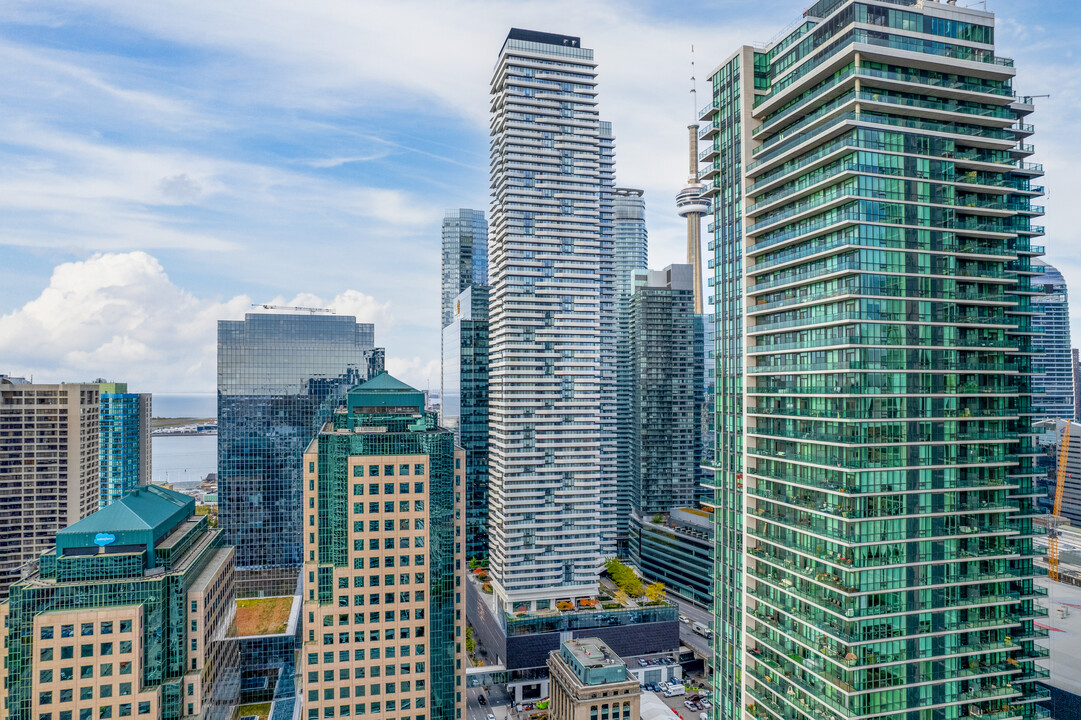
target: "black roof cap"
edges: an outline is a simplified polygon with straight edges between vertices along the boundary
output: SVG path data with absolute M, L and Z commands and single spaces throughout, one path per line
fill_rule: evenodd
M 512 39 L 553 45 L 573 47 L 577 48 L 581 47 L 580 37 L 557 34 L 516 28 L 512 28 L 507 37 L 508 40 Z

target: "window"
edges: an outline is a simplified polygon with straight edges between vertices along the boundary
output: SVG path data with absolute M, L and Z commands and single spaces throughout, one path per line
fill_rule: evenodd
M 80 700 L 89 700 L 93 698 L 93 687 L 84 687 L 80 689 Z
M 106 642 L 100 644 L 100 654 L 104 656 L 113 654 L 113 642 Z
M 113 667 L 112 663 L 104 663 L 100 665 L 100 676 L 107 677 L 112 676 L 113 672 Z
M 86 658 L 94 656 L 93 644 L 82 644 L 80 650 L 80 657 Z
M 90 622 L 86 623 L 81 623 L 81 636 L 92 636 L 94 633 L 94 623 Z
M 121 620 L 119 624 L 119 629 L 121 633 L 132 632 L 132 620 Z M 141 708 L 142 703 L 140 703 Z
M 394 466 L 391 464 L 384 464 L 384 474 L 387 476 L 394 476 Z
M 54 628 L 51 626 L 43 626 L 40 630 L 40 635 L 41 639 L 52 639 L 54 636 Z
M 119 646 L 119 653 L 132 653 L 132 641 L 128 640 L 126 641 L 120 641 Z
M 383 488 L 383 495 L 394 495 L 394 483 L 384 483 Z
M 39 693 L 39 704 L 45 705 L 47 704 L 51 704 L 53 695 L 51 691 Z
M 129 682 L 125 683 L 120 683 L 118 686 L 118 694 L 121 696 L 130 696 L 132 693 L 132 683 Z
M 89 679 L 94 677 L 93 665 L 83 665 L 80 669 L 80 679 Z
M 74 655 L 73 651 L 75 646 L 69 645 L 61 647 L 61 659 L 73 659 Z
M 425 471 L 425 464 L 414 464 L 414 475 L 424 475 Z
M 112 621 L 101 622 L 100 633 L 103 634 L 112 634 L 114 625 Z
M 424 510 L 424 500 L 414 500 L 414 510 L 419 512 Z
M 59 691 L 59 702 L 64 703 L 73 701 L 73 690 L 70 688 L 64 688 Z
M 143 702 L 139 702 L 138 707 L 138 714 L 142 715 L 146 714 L 150 714 L 151 710 L 150 706 L 151 704 L 148 700 Z
M 353 477 L 364 477 L 363 469 L 363 465 L 355 465 L 353 468 Z
M 131 703 L 126 703 L 118 705 L 118 716 L 122 717 L 126 717 L 131 716 L 132 712 L 132 707 Z
M 379 475 L 379 469 L 378 465 L 368 465 L 368 472 L 369 476 L 375 477 Z
M 43 661 L 51 661 L 53 658 L 53 648 L 42 648 L 40 651 L 40 659 Z
M 69 638 L 74 637 L 74 625 L 61 625 L 61 638 Z
M 119 663 L 119 674 L 121 675 L 132 674 L 132 664 L 130 661 L 127 661 Z

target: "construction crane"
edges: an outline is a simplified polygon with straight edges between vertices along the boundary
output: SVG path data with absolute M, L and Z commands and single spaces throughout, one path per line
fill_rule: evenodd
M 313 315 L 319 313 L 333 313 L 333 309 L 325 308 L 297 307 L 295 306 L 281 306 L 269 304 L 252 304 L 252 307 L 259 307 L 270 310 L 286 310 L 298 312 L 306 312 Z
M 1060 579 L 1059 562 L 1059 533 L 1058 524 L 1061 517 L 1061 511 L 1066 473 L 1066 465 L 1069 445 L 1070 423 L 1066 421 L 1060 442 L 1057 472 L 1057 480 L 1052 513 L 1048 523 L 1048 572 L 1050 579 L 1057 581 Z

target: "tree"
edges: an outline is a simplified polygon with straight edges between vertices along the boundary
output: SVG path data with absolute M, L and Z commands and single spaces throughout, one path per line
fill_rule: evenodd
M 645 589 L 645 595 L 648 601 L 653 602 L 660 602 L 664 601 L 666 588 L 663 582 L 655 582 L 648 585 Z
M 613 600 L 621 605 L 626 605 L 629 599 L 627 593 L 620 589 L 617 589 L 614 594 Z

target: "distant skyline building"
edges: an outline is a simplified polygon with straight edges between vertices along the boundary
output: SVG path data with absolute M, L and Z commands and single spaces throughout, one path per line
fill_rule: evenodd
M 442 342 L 440 424 L 454 433 L 456 441 L 466 452 L 465 485 L 466 539 L 466 558 L 479 560 L 488 556 L 489 546 L 488 478 L 489 330 L 489 288 L 485 286 L 472 286 L 459 295 L 455 302 L 455 318 L 443 329 Z
M 1038 338 L 1031 323 L 1038 239 L 1042 166 L 1030 162 L 1033 100 L 1017 94 L 1014 61 L 996 54 L 994 14 L 975 5 L 915 0 L 819 0 L 769 44 L 741 46 L 709 74 L 710 100 L 700 112 L 706 144 L 700 156 L 711 201 L 712 294 L 716 328 L 716 403 L 713 667 L 715 717 L 766 720 L 824 718 L 1045 718 L 1041 638 L 1046 638 L 1037 557 L 1034 408 Z
M 95 384 L 31 384 L 24 379 L 0 375 L 0 601 L 7 597 L 9 585 L 19 579 L 25 565 L 35 562 L 53 545 L 57 532 L 98 510 L 101 474 L 99 440 L 100 392 Z
M 1071 348 L 1071 366 L 1073 385 L 1074 419 L 1081 420 L 1081 351 L 1077 348 Z
M 701 447 L 700 402 L 702 387 L 696 356 L 693 271 L 689 265 L 679 263 L 659 271 L 637 270 L 632 273 L 633 293 L 629 299 L 626 339 L 620 354 L 620 365 L 627 368 L 630 384 L 629 403 L 619 417 L 629 437 L 626 454 L 621 453 L 619 483 L 628 489 L 630 532 L 645 519 L 679 506 L 693 506 L 697 493 Z
M 560 598 L 596 596 L 603 558 L 615 553 L 616 489 L 614 466 L 615 366 L 614 260 L 605 207 L 611 207 L 611 132 L 598 119 L 596 103 L 596 67 L 591 49 L 582 48 L 578 37 L 512 29 L 503 45 L 492 78 L 492 213 L 490 331 L 490 517 L 492 582 L 501 607 L 547 608 Z
M 196 515 L 194 498 L 158 486 L 140 487 L 83 520 L 56 532 L 49 551 L 42 556 L 39 570 L 12 586 L 9 603 L 0 607 L 0 646 L 6 654 L 6 718 L 13 720 L 75 720 L 79 718 L 138 718 L 230 720 L 234 715 L 240 679 L 236 646 L 224 639 L 235 616 L 233 548 L 223 545 L 221 531 L 210 527 L 207 515 Z
M 455 298 L 470 285 L 486 285 L 488 281 L 488 227 L 483 211 L 463 208 L 446 211 L 442 224 L 442 283 L 441 328 L 452 323 Z
M 1042 350 L 1033 356 L 1034 385 L 1042 391 L 1033 396 L 1033 404 L 1040 416 L 1058 419 L 1071 419 L 1075 418 L 1074 387 L 1070 319 L 1067 286 L 1062 274 L 1055 268 L 1047 263 L 1033 259 L 1033 270 L 1042 270 L 1043 274 L 1032 278 L 1031 283 L 1036 294 L 1032 296 L 1032 304 L 1037 313 L 1032 319 L 1034 329 L 1040 333 L 1034 341 Z
M 629 325 L 630 302 L 634 291 L 634 272 L 648 267 L 648 238 L 645 220 L 645 206 L 642 189 L 617 188 L 613 191 L 615 272 L 616 342 L 617 353 L 616 368 L 616 419 L 617 525 L 616 529 L 617 545 L 620 554 L 625 554 L 631 503 L 631 486 L 629 474 L 634 430 L 629 420 L 634 388 L 634 373 L 627 357 L 621 358 L 620 352 L 629 348 L 631 329 Z
M 455 446 L 453 433 L 437 425 L 435 412 L 425 412 L 424 394 L 384 373 L 348 391 L 345 401 L 304 451 L 305 553 L 303 591 L 306 633 L 299 655 L 304 717 L 310 720 L 362 716 L 376 719 L 413 716 L 436 720 L 457 720 L 465 717 L 465 615 L 463 592 L 465 518 L 461 492 L 466 454 Z
M 99 427 L 100 449 L 100 483 L 99 508 L 114 502 L 138 486 L 150 484 L 152 475 L 152 445 L 151 440 L 152 396 L 148 393 L 129 393 L 127 384 L 96 381 L 100 391 L 100 412 Z
M 613 225 L 616 284 L 616 295 L 630 295 L 633 291 L 631 284 L 631 272 L 648 268 L 648 235 L 645 218 L 644 190 L 618 187 L 613 190 L 613 205 L 614 221 Z
M 384 350 L 374 346 L 374 324 L 356 322 L 355 317 L 317 314 L 248 313 L 243 321 L 220 321 L 218 325 L 218 470 L 220 522 L 228 543 L 237 547 L 237 567 L 247 571 L 238 575 L 238 591 L 293 594 L 303 551 L 301 454 L 348 388 L 383 370 Z

